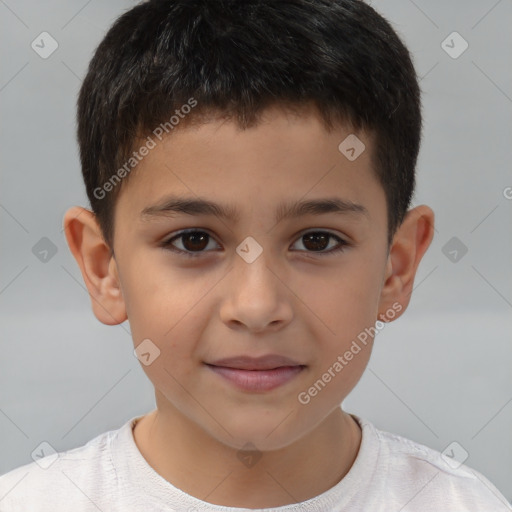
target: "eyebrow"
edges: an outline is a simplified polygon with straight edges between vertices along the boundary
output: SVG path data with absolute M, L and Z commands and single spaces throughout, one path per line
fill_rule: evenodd
M 174 213 L 195 216 L 205 215 L 210 216 L 216 216 L 236 223 L 240 217 L 240 213 L 233 204 L 222 205 L 203 198 L 193 198 L 170 196 L 155 205 L 144 208 L 141 213 L 142 221 L 161 216 L 170 216 Z M 369 213 L 366 207 L 348 200 L 334 197 L 311 200 L 281 203 L 276 210 L 275 222 L 277 223 L 284 219 L 299 217 L 307 215 L 319 215 L 333 213 L 358 217 L 364 216 L 369 217 Z

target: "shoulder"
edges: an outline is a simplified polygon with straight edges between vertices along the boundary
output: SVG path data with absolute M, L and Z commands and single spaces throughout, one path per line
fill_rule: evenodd
M 372 430 L 378 441 L 379 452 L 377 468 L 382 484 L 382 491 L 393 498 L 396 504 L 404 507 L 404 512 L 408 510 L 421 511 L 425 510 L 464 511 L 478 512 L 489 511 L 503 512 L 512 511 L 512 507 L 501 493 L 485 476 L 463 463 L 467 454 L 459 444 L 454 443 L 443 453 L 401 436 L 377 429 L 367 421 L 361 420 L 368 430 Z
M 73 503 L 73 510 L 100 510 L 105 496 L 109 496 L 115 482 L 116 476 L 109 449 L 111 437 L 118 431 L 112 430 L 99 435 L 84 445 L 67 451 L 52 454 L 20 467 L 0 476 L 0 511 L 5 512 L 24 510 L 36 512 L 56 511 L 65 510 Z

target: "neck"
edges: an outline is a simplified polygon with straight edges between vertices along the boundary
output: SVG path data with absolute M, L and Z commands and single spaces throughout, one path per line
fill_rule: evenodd
M 213 438 L 199 426 L 175 409 L 163 411 L 156 409 L 139 420 L 134 429 L 134 439 L 141 453 L 152 468 L 175 487 L 196 498 L 216 505 L 245 508 L 269 508 L 305 501 L 321 494 L 337 484 L 348 472 L 355 460 L 361 441 L 361 431 L 357 422 L 340 408 L 336 408 L 312 431 L 297 441 L 281 449 L 259 453 L 252 460 L 250 452 L 242 465 L 240 451 L 224 444 Z

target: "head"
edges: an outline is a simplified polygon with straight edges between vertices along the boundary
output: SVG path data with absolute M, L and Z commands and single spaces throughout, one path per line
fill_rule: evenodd
M 113 325 L 129 319 L 135 347 L 148 339 L 152 362 L 142 366 L 155 387 L 158 408 L 177 411 L 224 443 L 238 448 L 250 440 L 261 449 L 278 449 L 304 436 L 336 409 L 359 380 L 371 352 L 376 321 L 390 321 L 399 317 L 408 305 L 417 267 L 433 236 L 433 212 L 424 205 L 409 211 L 421 134 L 420 89 L 408 51 L 387 21 L 362 1 L 314 1 L 159 0 L 142 3 L 118 18 L 95 52 L 78 98 L 78 137 L 83 174 L 92 211 L 76 208 L 67 211 L 65 221 L 67 241 L 81 268 L 98 320 Z M 283 355 L 302 365 L 297 377 L 269 392 L 248 392 L 235 388 L 207 366 L 220 359 L 241 355 L 257 357 L 269 354 Z M 328 371 L 323 390 L 307 392 Z M 334 364 L 349 350 L 354 355 L 340 368 Z M 274 430 L 286 412 L 291 412 L 282 428 Z M 362 343 L 361 332 L 372 332 Z

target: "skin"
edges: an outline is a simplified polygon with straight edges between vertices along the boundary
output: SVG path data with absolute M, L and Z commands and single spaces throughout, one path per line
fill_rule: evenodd
M 304 111 L 300 117 L 279 108 L 268 108 L 258 126 L 240 131 L 232 121 L 215 121 L 174 131 L 142 160 L 123 187 L 116 206 L 114 252 L 111 256 L 92 211 L 77 207 L 69 209 L 64 219 L 69 247 L 77 261 L 90 294 L 94 314 L 103 324 L 114 325 L 129 319 L 135 347 L 148 338 L 160 349 L 160 356 L 143 369 L 155 387 L 156 409 L 142 418 L 134 427 L 134 439 L 145 460 L 164 478 L 190 495 L 217 505 L 254 508 L 276 507 L 313 498 L 332 487 L 347 474 L 357 455 L 361 440 L 360 426 L 339 406 L 361 378 L 371 353 L 372 339 L 307 405 L 298 402 L 298 394 L 309 389 L 362 332 L 399 305 L 398 318 L 408 306 L 417 268 L 433 237 L 434 213 L 425 204 L 408 211 L 388 253 L 385 194 L 371 168 L 372 137 L 358 132 L 367 149 L 352 163 L 337 148 L 351 131 L 343 126 L 328 134 L 314 111 Z M 269 392 L 243 392 L 209 369 L 203 362 L 244 354 L 255 357 L 271 353 L 285 355 L 306 366 L 294 379 Z M 172 193 L 233 205 L 240 211 L 237 223 L 215 216 L 175 214 L 143 220 L 140 213 Z M 321 214 L 274 221 L 275 208 L 283 200 L 317 199 L 335 196 L 358 203 L 367 208 L 368 215 Z M 212 235 L 205 250 L 193 259 L 159 246 L 185 228 L 198 228 Z M 327 253 L 339 243 L 331 237 L 321 255 L 303 237 L 304 231 L 328 231 L 349 243 L 342 252 Z M 254 238 L 264 250 L 256 260 L 248 264 L 235 250 L 248 235 Z M 249 468 L 237 456 L 248 441 L 260 452 L 261 458 Z M 197 248 L 188 239 L 177 238 L 173 245 L 181 250 Z

